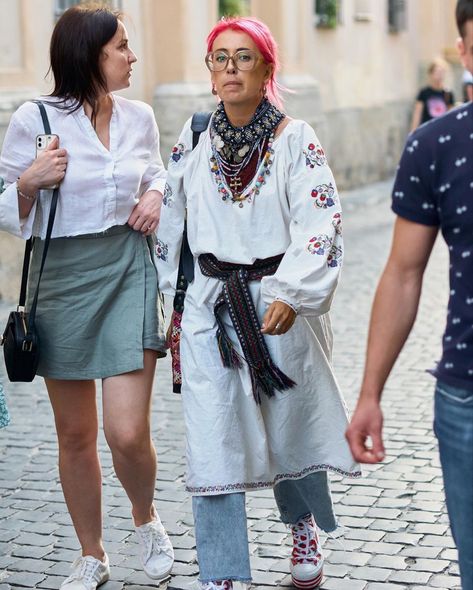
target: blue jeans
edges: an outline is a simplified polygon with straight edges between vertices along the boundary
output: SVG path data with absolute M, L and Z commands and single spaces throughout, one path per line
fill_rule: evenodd
M 200 582 L 224 580 L 235 580 L 249 583 L 251 579 L 245 503 L 245 494 L 240 492 L 211 496 L 196 496 L 192 497 L 196 537 L 197 554 L 200 571 Z M 317 472 L 298 480 L 285 480 L 275 485 L 274 493 L 282 521 L 287 524 L 294 524 L 303 516 L 312 513 L 319 527 L 328 532 L 333 531 L 337 526 L 326 472 Z
M 473 590 L 473 391 L 459 388 L 438 381 L 435 393 L 435 411 L 434 430 L 438 440 L 448 512 L 453 536 L 458 550 L 460 571 L 463 590 Z

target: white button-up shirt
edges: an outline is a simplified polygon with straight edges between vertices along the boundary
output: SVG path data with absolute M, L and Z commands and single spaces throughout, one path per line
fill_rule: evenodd
M 59 136 L 60 147 L 67 149 L 68 159 L 66 174 L 60 186 L 60 192 L 52 236 L 59 237 L 101 232 L 112 226 L 125 224 L 142 194 L 153 189 L 163 193 L 166 173 L 159 151 L 159 133 L 151 106 L 138 101 L 132 101 L 119 96 L 113 96 L 113 109 L 110 124 L 110 151 L 101 143 L 82 107 L 73 114 L 45 103 L 52 132 Z M 0 161 L 0 176 L 4 180 L 6 189 L 0 196 L 0 229 L 26 239 L 33 235 L 45 238 L 52 190 L 42 190 L 27 219 L 20 219 L 16 186 L 16 180 L 31 164 L 35 156 L 36 136 L 45 132 L 37 104 L 26 102 L 13 115 L 4 140 Z M 42 97 L 43 101 L 57 101 L 48 97 Z

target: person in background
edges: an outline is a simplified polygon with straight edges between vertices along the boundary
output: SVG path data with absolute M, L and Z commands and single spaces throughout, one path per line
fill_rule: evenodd
M 463 590 L 473 590 L 473 292 L 473 138 L 473 102 L 469 102 L 411 134 L 401 159 L 393 191 L 392 208 L 397 215 L 390 256 L 378 286 L 372 310 L 364 376 L 358 403 L 347 434 L 354 458 L 360 462 L 377 463 L 385 457 L 382 436 L 383 418 L 380 401 L 385 382 L 412 328 L 418 308 L 424 271 L 437 235 L 440 230 L 449 248 L 450 262 L 450 293 L 442 356 L 432 373 L 436 377 L 434 430 L 438 440 L 448 512 L 457 549 Z M 473 74 L 473 0 L 457 0 L 456 18 L 460 35 L 458 46 L 463 65 Z M 400 394 L 409 395 L 408 385 Z
M 428 70 L 429 84 L 419 91 L 414 108 L 411 125 L 411 131 L 415 130 L 419 125 L 445 114 L 454 104 L 454 96 L 452 92 L 445 89 L 445 79 L 448 69 L 448 64 L 442 58 L 437 58 L 429 65 Z
M 72 574 L 61 584 L 61 590 L 93 590 L 109 578 L 111 568 L 102 542 L 101 469 L 97 448 L 98 424 L 95 379 L 102 379 L 104 430 L 116 473 L 130 500 L 137 537 L 141 544 L 143 568 L 149 577 L 158 580 L 168 575 L 173 563 L 173 548 L 153 504 L 156 475 L 156 454 L 150 433 L 151 394 L 157 357 L 164 355 L 165 342 L 151 236 L 157 228 L 166 173 L 159 152 L 159 135 L 152 109 L 148 105 L 113 94 L 128 87 L 136 57 L 128 44 L 127 31 L 119 15 L 106 8 L 74 7 L 64 13 L 54 27 L 50 48 L 51 66 L 55 85 L 52 94 L 41 98 L 47 110 L 52 132 L 59 136 L 35 160 L 35 138 L 44 131 L 37 105 L 27 101 L 14 113 L 6 134 L 0 161 L 0 173 L 6 187 L 0 198 L 0 228 L 24 239 L 35 236 L 29 280 L 31 292 L 37 283 L 52 193 L 44 188 L 60 182 L 58 206 L 39 295 L 36 324 L 41 347 L 38 374 L 44 377 L 54 414 L 59 446 L 59 472 L 66 502 L 83 554 L 74 562 Z M 27 310 L 32 295 L 28 293 Z
M 473 75 L 466 68 L 463 73 L 462 79 L 463 97 L 464 102 L 473 101 Z

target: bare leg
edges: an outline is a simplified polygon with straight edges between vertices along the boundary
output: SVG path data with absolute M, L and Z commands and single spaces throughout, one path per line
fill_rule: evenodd
M 46 384 L 54 413 L 59 447 L 59 466 L 60 478 L 67 506 L 84 555 L 90 555 L 103 561 L 105 555 L 102 540 L 101 481 L 101 471 L 97 449 L 98 424 L 95 385 L 94 381 L 76 381 L 45 379 Z
M 103 382 L 103 402 L 104 432 L 112 453 L 115 471 L 132 504 L 132 513 L 137 527 L 152 520 L 155 514 L 153 503 L 157 467 L 156 453 L 150 432 L 150 418 L 151 394 L 156 363 L 156 353 L 151 350 L 144 350 L 144 369 L 107 378 Z

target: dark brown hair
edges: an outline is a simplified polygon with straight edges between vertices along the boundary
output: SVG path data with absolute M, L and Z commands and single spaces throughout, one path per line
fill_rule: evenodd
M 54 88 L 50 96 L 61 98 L 59 106 L 71 112 L 75 111 L 86 102 L 92 106 L 92 122 L 95 122 L 97 102 L 100 93 L 107 90 L 106 83 L 100 67 L 100 57 L 102 49 L 114 36 L 118 28 L 118 24 L 121 14 L 113 11 L 104 6 L 74 6 L 66 11 L 58 20 L 53 31 L 50 44 L 50 67 L 54 80 Z M 72 106 L 69 100 L 73 99 Z
M 461 37 L 464 37 L 466 33 L 465 28 L 467 21 L 473 20 L 473 0 L 458 0 L 456 8 L 456 16 L 457 26 Z

